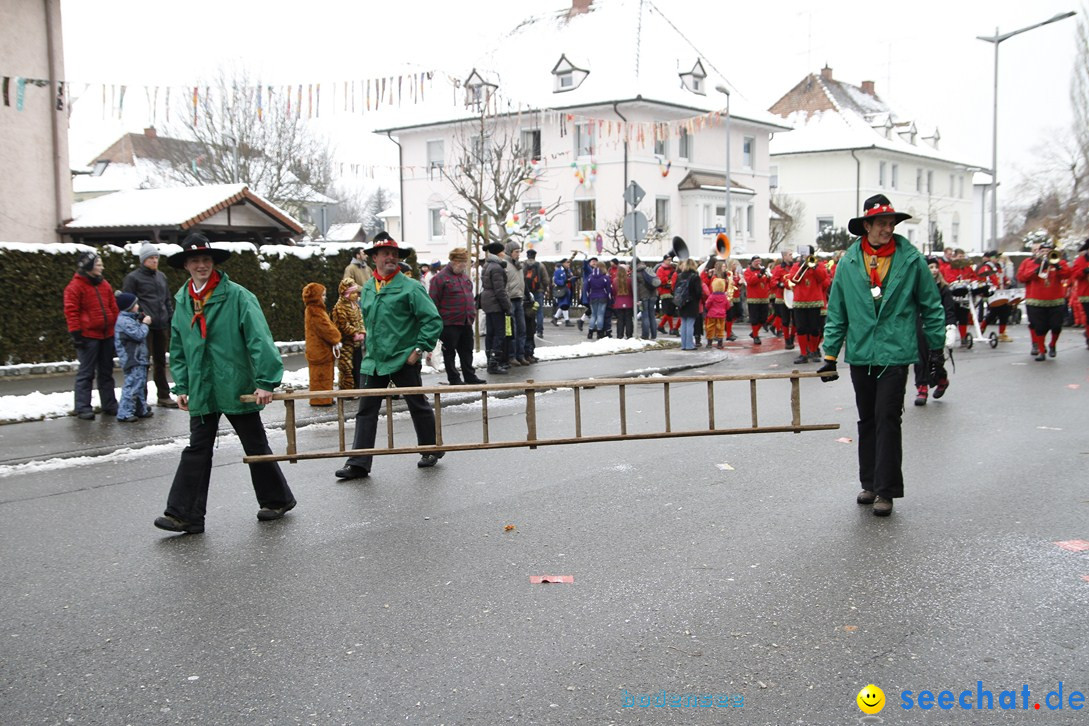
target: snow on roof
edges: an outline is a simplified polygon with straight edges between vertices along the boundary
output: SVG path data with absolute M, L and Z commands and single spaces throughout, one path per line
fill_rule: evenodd
M 568 8 L 529 18 L 501 37 L 460 79 L 448 79 L 449 89 L 442 89 L 443 79 L 438 77 L 432 98 L 438 97 L 438 103 L 420 106 L 399 116 L 389 130 L 451 122 L 480 116 L 477 108 L 466 105 L 467 90 L 458 87 L 474 72 L 487 83 L 496 84 L 499 100 L 494 111 L 501 113 L 600 106 L 634 99 L 703 112 L 724 111 L 728 99 L 714 89 L 717 85 L 731 86 L 707 55 L 697 49 L 651 0 L 595 0 L 586 11 L 569 17 Z M 740 92 L 731 88 L 731 116 L 786 129 L 781 119 L 748 101 Z M 564 55 L 571 65 L 589 72 L 574 88 L 559 92 L 553 70 Z M 699 63 L 708 75 L 701 79 L 702 92 L 688 90 L 680 77 L 691 72 Z
M 350 241 L 356 239 L 362 232 L 363 223 L 359 222 L 353 222 L 351 223 L 340 223 L 331 225 L 325 235 L 325 240 L 336 241 Z
M 775 135 L 770 142 L 769 151 L 771 156 L 855 149 L 874 148 L 951 163 L 957 163 L 969 167 L 979 167 L 946 151 L 936 149 L 924 141 L 913 144 L 899 135 L 895 128 L 887 139 L 882 129 L 876 129 L 865 119 L 853 113 L 842 113 L 834 111 L 819 111 L 806 118 L 806 111 L 797 111 L 787 118 L 788 123 L 794 124 L 794 129 L 790 134 Z
M 80 230 L 125 227 L 177 227 L 188 228 L 224 208 L 241 200 L 248 201 L 265 212 L 277 222 L 297 233 L 302 231 L 298 222 L 280 208 L 249 190 L 244 184 L 220 184 L 214 185 L 121 191 L 76 203 L 72 208 L 73 219 L 64 227 L 69 230 Z
M 395 205 L 375 215 L 378 219 L 400 219 L 400 211 L 399 206 Z

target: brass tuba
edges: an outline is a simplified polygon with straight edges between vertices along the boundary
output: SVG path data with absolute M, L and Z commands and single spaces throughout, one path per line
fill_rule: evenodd
M 672 254 L 681 261 L 689 259 L 690 255 L 686 244 L 680 236 L 674 236 L 672 242 Z
M 731 254 L 731 242 L 728 236 L 724 233 L 720 233 L 716 236 L 715 245 L 715 256 L 721 260 L 726 260 L 730 258 Z

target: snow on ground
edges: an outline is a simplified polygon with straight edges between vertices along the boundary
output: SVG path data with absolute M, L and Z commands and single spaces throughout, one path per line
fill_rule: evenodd
M 165 444 L 156 444 L 134 449 L 129 447 L 118 449 L 103 455 L 62 458 L 54 458 L 14 465 L 0 465 L 0 478 L 17 475 L 52 471 L 93 464 L 111 463 L 131 460 L 157 454 L 180 451 L 188 442 L 188 438 L 184 437 Z
M 46 394 L 36 391 L 28 394 L 0 396 L 0 424 L 56 418 L 68 416 L 74 408 L 73 392 L 69 391 Z M 643 350 L 658 346 L 656 342 L 637 339 L 607 339 L 587 341 L 572 345 L 537 346 L 535 356 L 542 361 L 569 359 Z M 301 390 L 309 387 L 308 369 L 304 368 L 297 371 L 285 371 L 282 387 L 291 390 Z M 432 362 L 438 368 L 425 365 L 422 370 L 426 374 L 442 373 L 441 353 L 434 353 Z M 486 368 L 486 355 L 482 350 L 474 354 L 474 365 L 479 368 Z M 97 407 L 99 403 L 98 394 L 95 390 L 92 394 L 92 405 Z M 120 389 L 116 389 L 116 395 L 120 397 Z

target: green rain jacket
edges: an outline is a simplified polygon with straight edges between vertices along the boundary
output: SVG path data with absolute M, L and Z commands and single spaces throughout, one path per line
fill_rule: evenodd
M 916 321 L 921 315 L 924 333 L 930 350 L 942 350 L 945 339 L 945 319 L 939 292 L 923 256 L 906 238 L 894 234 L 892 243 L 897 246 L 882 288 L 882 298 L 875 301 L 871 292 L 869 273 L 864 261 L 860 239 L 852 244 L 838 264 L 830 291 L 824 335 L 824 353 L 837 359 L 846 339 L 845 361 L 850 365 L 869 366 L 907 365 L 918 361 L 919 354 L 916 332 Z
M 368 281 L 361 292 L 360 303 L 366 331 L 366 352 L 361 364 L 361 373 L 369 375 L 389 375 L 401 369 L 415 347 L 427 352 L 433 350 L 443 329 L 442 319 L 428 292 L 419 281 L 398 273 L 377 292 L 375 277 Z
M 241 286 L 230 281 L 226 273 L 220 271 L 221 279 L 204 308 L 207 337 L 202 339 L 199 322 L 193 322 L 194 306 L 187 290 L 189 280 L 175 295 L 175 309 L 171 324 L 170 368 L 174 382 L 173 393 L 187 396 L 190 416 L 199 416 L 214 412 L 234 414 L 260 411 L 264 406 L 239 401 L 240 395 L 253 394 L 257 388 L 272 391 L 280 384 L 283 374 L 283 363 L 266 320 L 255 295 Z

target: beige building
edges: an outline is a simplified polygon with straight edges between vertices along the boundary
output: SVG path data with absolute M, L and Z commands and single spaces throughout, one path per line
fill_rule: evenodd
M 0 241 L 33 243 L 62 241 L 57 228 L 71 217 L 72 196 L 68 152 L 68 130 L 66 100 L 60 85 L 64 78 L 60 0 L 0 0 L 0 68 L 17 76 L 3 76 L 3 99 L 0 103 L 0 168 Z

